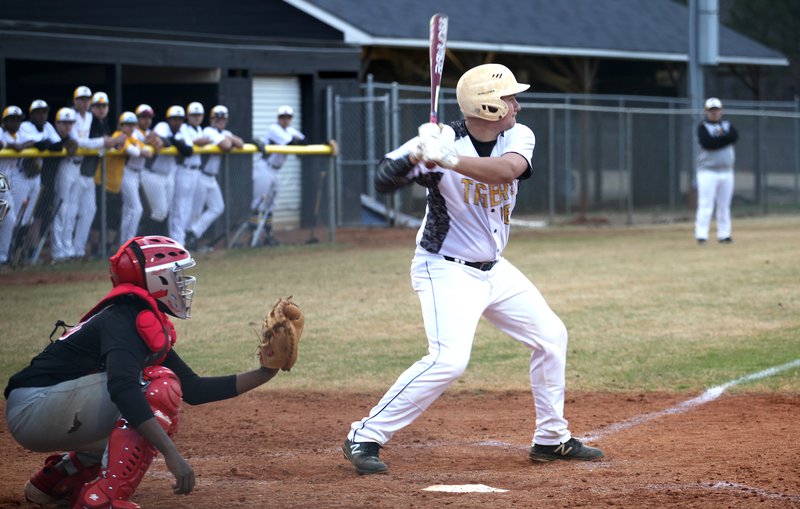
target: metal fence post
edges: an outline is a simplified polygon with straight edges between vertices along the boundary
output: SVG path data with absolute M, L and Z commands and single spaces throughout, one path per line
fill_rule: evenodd
M 794 180 L 794 187 L 795 205 L 800 205 L 800 118 L 795 117 L 794 122 L 794 167 L 795 171 Z M 800 96 L 795 96 L 795 113 L 800 115 Z
M 633 225 L 634 183 L 633 158 L 633 135 L 632 114 L 629 110 L 626 114 L 626 130 L 625 134 L 626 142 L 626 164 L 628 172 L 627 214 L 626 224 Z
M 390 109 L 391 119 L 391 130 L 390 147 L 387 152 L 392 148 L 400 146 L 400 118 L 401 112 L 399 100 L 399 86 L 397 82 L 391 83 L 390 99 L 391 105 Z M 399 217 L 399 212 L 403 206 L 402 194 L 398 192 L 390 193 L 390 197 L 393 213 L 393 218 Z
M 555 110 L 552 108 L 548 108 L 548 120 L 549 124 L 548 133 L 548 175 L 549 179 L 548 192 L 548 221 L 551 226 L 555 223 L 555 212 L 556 188 L 555 177 L 556 173 L 555 168 Z
M 228 154 L 223 154 L 222 163 L 223 179 L 223 183 L 225 190 L 224 203 L 225 201 L 224 216 L 225 233 L 226 241 L 226 246 L 230 248 L 231 237 L 230 233 L 231 231 L 230 208 L 230 190 L 229 167 L 229 159 Z
M 100 238 L 100 251 L 101 259 L 104 260 L 108 258 L 107 251 L 107 243 L 108 237 L 107 226 L 107 190 L 106 186 L 107 180 L 107 176 L 106 159 L 102 150 L 99 154 L 101 167 L 101 194 L 100 192 L 101 200 L 100 207 L 101 211 Z
M 367 193 L 370 197 L 375 198 L 376 194 L 374 187 L 374 170 L 372 166 L 375 159 L 375 127 L 374 89 L 373 74 L 367 74 L 366 93 L 367 99 L 365 111 L 365 124 L 366 130 L 365 134 L 366 154 L 366 161 L 369 163 L 366 169 L 367 175 L 367 180 L 366 184 L 367 188 Z

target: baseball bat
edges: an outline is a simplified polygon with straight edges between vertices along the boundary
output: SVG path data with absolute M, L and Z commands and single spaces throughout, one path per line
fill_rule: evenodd
M 430 65 L 431 89 L 431 100 L 430 123 L 438 123 L 438 102 L 443 69 L 445 58 L 448 24 L 448 18 L 446 14 L 440 13 L 435 13 L 430 20 L 430 34 L 429 43 Z

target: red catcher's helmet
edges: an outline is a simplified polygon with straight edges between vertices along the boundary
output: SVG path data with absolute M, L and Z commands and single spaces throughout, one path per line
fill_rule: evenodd
M 183 275 L 183 271 L 194 266 L 195 262 L 188 251 L 173 239 L 162 236 L 143 236 L 132 238 L 120 247 L 116 254 L 110 258 L 110 274 L 113 286 L 125 283 L 136 285 L 144 289 L 164 306 L 166 312 L 178 318 L 185 319 L 190 317 L 190 309 L 196 281 L 195 277 Z

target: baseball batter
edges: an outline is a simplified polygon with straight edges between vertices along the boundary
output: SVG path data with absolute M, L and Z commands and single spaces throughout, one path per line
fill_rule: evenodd
M 129 500 L 158 453 L 162 453 L 167 470 L 174 476 L 173 493 L 188 494 L 195 486 L 195 472 L 171 439 L 179 427 L 179 409 L 182 401 L 194 405 L 235 397 L 269 381 L 279 370 L 264 367 L 227 376 L 201 377 L 175 352 L 176 332 L 170 317 L 189 319 L 195 282 L 186 272 L 196 264 L 188 251 L 172 239 L 155 236 L 130 238 L 109 261 L 113 288 L 81 320 L 38 354 L 29 364 L 11 377 L 5 390 L 8 431 L 21 446 L 36 452 L 60 451 L 45 458 L 44 465 L 24 486 L 25 499 L 46 507 L 74 507 L 100 509 L 140 507 Z
M 573 438 L 564 415 L 565 373 L 567 346 L 567 329 L 529 279 L 501 255 L 509 239 L 509 225 L 520 181 L 530 177 L 535 138 L 531 129 L 515 121 L 521 108 L 515 97 L 530 86 L 518 83 L 508 67 L 490 63 L 468 70 L 457 83 L 457 100 L 465 118 L 445 126 L 426 124 L 420 127 L 420 135 L 385 156 L 377 171 L 376 190 L 386 193 L 414 182 L 427 188 L 426 216 L 417 234 L 417 245 L 411 267 L 412 285 L 420 300 L 429 353 L 405 371 L 366 417 L 352 424 L 342 449 L 359 474 L 385 473 L 388 467 L 379 457 L 379 451 L 398 431 L 411 423 L 442 394 L 444 390 L 467 369 L 476 328 L 481 316 L 530 350 L 530 379 L 536 413 L 535 429 L 529 456 L 532 461 L 571 460 L 591 460 L 603 457 L 603 453 Z

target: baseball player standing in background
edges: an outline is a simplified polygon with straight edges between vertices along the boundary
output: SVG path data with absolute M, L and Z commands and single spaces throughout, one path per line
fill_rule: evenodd
M 187 246 L 191 249 L 196 248 L 196 243 L 203 235 L 208 228 L 224 211 L 224 200 L 217 179 L 222 161 L 222 155 L 202 155 L 201 174 L 197 183 L 194 199 L 192 215 L 193 220 L 187 232 Z M 226 129 L 230 113 L 225 105 L 216 105 L 210 112 L 210 125 L 203 130 L 203 137 L 209 139 L 211 144 L 215 145 L 225 152 L 229 151 L 234 148 L 242 148 L 244 144 L 243 140 Z
M 9 262 L 10 248 L 13 235 L 22 207 L 22 202 L 16 202 L 14 183 L 23 179 L 22 172 L 23 158 L 1 158 L 0 163 L 0 172 L 4 174 L 8 181 L 8 189 L 6 193 L 7 211 L 7 218 L 0 226 L 0 264 L 5 264 Z M 26 139 L 19 129 L 23 119 L 22 109 L 14 105 L 10 105 L 3 110 L 2 119 L 2 129 L 0 135 L 4 147 L 18 151 L 33 145 L 34 141 Z
M 153 163 L 142 176 L 142 187 L 151 211 L 151 219 L 160 224 L 157 233 L 165 233 L 167 229 L 165 223 L 170 212 L 170 207 L 175 189 L 175 176 L 177 168 L 176 155 L 158 154 Z M 152 131 L 163 140 L 164 147 L 175 146 L 181 156 L 185 157 L 192 154 L 192 146 L 184 140 L 182 128 L 185 121 L 185 111 L 183 107 L 178 105 L 168 107 L 166 114 L 166 120 L 158 123 Z
M 700 148 L 697 157 L 696 179 L 698 192 L 698 203 L 696 212 L 695 235 L 698 244 L 702 245 L 706 243 L 708 238 L 712 213 L 716 210 L 717 238 L 720 243 L 732 243 L 732 227 L 730 210 L 734 191 L 734 175 L 735 153 L 734 145 L 738 139 L 738 132 L 728 120 L 722 120 L 723 112 L 721 100 L 713 97 L 705 101 L 705 120 L 699 124 L 697 131 Z
M 2 223 L 6 216 L 8 211 L 8 200 L 7 198 L 9 190 L 8 180 L 4 174 L 0 172 L 0 223 Z M 3 141 L 0 141 L 0 148 L 4 147 Z
M 24 486 L 25 499 L 46 507 L 115 508 L 134 509 L 140 507 L 129 500 L 159 452 L 175 481 L 172 487 L 174 494 L 189 494 L 195 486 L 195 472 L 171 439 L 178 429 L 181 401 L 195 405 L 236 397 L 271 380 L 279 370 L 264 367 L 226 376 L 201 377 L 175 352 L 176 332 L 170 317 L 189 319 L 196 278 L 185 273 L 196 264 L 188 251 L 171 239 L 157 235 L 131 238 L 109 259 L 113 289 L 83 316 L 79 324 L 67 330 L 10 379 L 5 389 L 7 425 L 11 436 L 24 448 L 38 452 L 58 452 L 45 458 L 44 465 Z
M 179 243 L 184 245 L 186 238 L 186 233 L 191 224 L 195 192 L 200 173 L 200 167 L 202 162 L 201 154 L 193 154 L 179 159 L 175 180 L 175 187 L 169 219 L 169 225 L 170 237 Z M 186 108 L 187 121 L 181 128 L 185 142 L 192 146 L 206 146 L 210 141 L 203 133 L 201 125 L 204 115 L 204 107 L 198 102 L 192 102 Z
M 79 162 L 75 160 L 74 154 L 78 146 L 77 142 L 73 136 L 73 129 L 76 119 L 76 112 L 71 108 L 65 107 L 58 110 L 55 119 L 55 127 L 61 139 L 61 143 L 67 150 L 67 157 L 52 160 L 56 163 L 54 187 L 55 191 L 53 207 L 54 216 L 50 232 L 51 244 L 51 257 L 53 264 L 68 260 L 72 252 L 72 236 L 64 234 L 65 230 L 64 223 L 66 219 L 65 206 L 68 195 L 73 192 L 80 172 Z
M 272 220 L 279 190 L 279 179 L 278 172 L 284 164 L 288 156 L 284 154 L 264 154 L 262 158 L 256 159 L 253 166 L 253 198 L 251 202 L 251 207 L 254 216 L 261 216 L 266 218 L 266 229 L 267 243 L 272 246 L 280 243 L 272 236 Z M 305 139 L 305 135 L 291 125 L 294 113 L 290 106 L 285 105 L 279 107 L 277 111 L 277 122 L 270 125 L 263 139 L 263 145 L 280 145 L 301 144 Z
M 116 166 L 122 166 L 121 173 L 120 188 L 122 196 L 122 210 L 120 226 L 120 237 L 124 241 L 135 236 L 143 211 L 139 191 L 141 176 L 146 160 L 153 157 L 153 149 L 137 138 L 134 134 L 139 121 L 135 113 L 127 111 L 119 115 L 118 130 L 126 135 L 127 139 L 122 149 L 126 155 L 107 156 L 107 165 L 108 181 L 111 182 L 111 177 L 116 171 Z
M 384 194 L 414 182 L 427 188 L 427 212 L 417 235 L 417 245 L 411 268 L 412 285 L 419 297 L 428 341 L 428 354 L 407 369 L 365 418 L 352 424 L 342 449 L 359 474 L 384 473 L 388 467 L 379 459 L 379 450 L 396 432 L 415 421 L 467 367 L 478 322 L 481 316 L 530 350 L 530 378 L 537 419 L 529 456 L 532 461 L 571 460 L 591 460 L 603 457 L 601 450 L 587 446 L 571 436 L 564 413 L 567 330 L 530 280 L 501 255 L 509 239 L 510 220 L 520 181 L 531 177 L 535 134 L 515 119 L 521 108 L 515 97 L 530 86 L 518 83 L 509 68 L 498 64 L 486 64 L 468 70 L 457 83 L 457 101 L 465 118 L 446 125 L 426 124 L 420 127 L 420 135 L 388 154 L 379 165 L 375 188 Z

